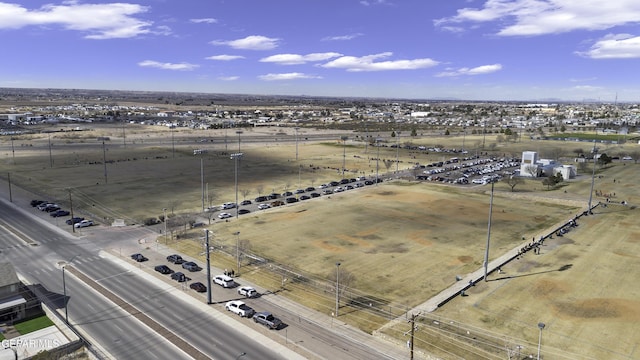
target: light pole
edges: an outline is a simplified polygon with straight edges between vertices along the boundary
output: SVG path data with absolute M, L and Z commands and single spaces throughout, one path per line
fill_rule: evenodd
M 466 126 L 464 126 L 463 129 L 463 136 L 462 149 L 463 154 L 464 152 L 465 143 L 466 131 Z
M 343 141 L 343 156 L 342 173 L 342 177 L 344 180 L 344 175 L 346 164 L 346 140 L 349 138 L 346 136 L 341 136 L 341 140 Z
M 234 153 L 230 155 L 230 159 L 235 160 L 235 194 L 236 214 L 236 219 L 237 219 L 239 215 L 238 208 L 238 161 L 243 157 L 243 153 L 238 152 L 240 153 Z
M 62 265 L 62 271 L 63 291 L 63 298 L 65 309 L 65 322 L 68 326 L 69 323 L 68 318 L 68 303 L 66 289 L 65 268 L 66 266 L 71 264 L 75 258 L 79 256 L 80 255 L 74 255 L 68 262 Z
M 377 155 L 376 162 L 376 182 L 375 186 L 379 185 L 378 184 L 379 174 L 379 153 L 380 148 L 379 141 L 380 143 L 380 138 L 376 138 Z
M 164 229 L 165 245 L 167 245 L 167 225 L 166 208 L 163 208 L 163 215 Z
M 205 228 L 205 240 L 206 252 L 207 274 L 207 302 L 208 304 L 212 304 L 211 274 L 210 259 L 210 255 L 209 234 L 209 230 Z
M 339 312 L 339 268 L 341 264 L 340 262 L 336 262 L 336 297 L 335 316 L 337 319 Z
M 593 147 L 592 152 L 594 159 L 593 169 L 592 174 L 591 188 L 590 193 L 588 207 L 589 214 L 591 214 L 591 209 L 593 192 L 595 176 L 596 162 L 597 161 L 596 157 L 597 149 L 595 145 L 595 138 Z
M 541 322 L 538 323 L 539 333 L 539 338 L 537 354 L 537 359 L 540 360 L 541 341 L 542 331 L 545 327 L 545 324 Z
M 240 135 L 244 132 L 242 130 L 238 130 L 237 129 L 236 134 L 238 134 L 238 153 L 240 153 L 241 152 L 240 147 L 240 143 L 241 143 L 240 139 Z
M 296 127 L 294 128 L 295 132 L 296 149 L 296 161 L 298 161 L 298 133 L 299 127 Z
M 396 134 L 396 174 L 398 173 L 399 169 L 399 144 L 400 132 L 398 131 L 394 134 Z
M 240 232 L 238 231 L 233 233 L 236 237 L 236 253 L 237 271 L 236 276 L 239 276 L 240 274 L 240 265 L 241 267 L 240 260 L 240 255 L 239 236 Z
M 200 161 L 201 179 L 201 190 L 202 194 L 201 198 L 202 202 L 202 210 L 204 213 L 205 207 L 205 195 L 204 176 L 204 172 L 203 159 L 201 155 Z

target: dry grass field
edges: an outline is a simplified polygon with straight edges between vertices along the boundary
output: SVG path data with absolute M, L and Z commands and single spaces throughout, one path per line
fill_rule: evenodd
M 640 229 L 637 221 L 640 192 L 637 182 L 640 165 L 619 162 L 598 171 L 593 189 L 612 194 L 614 203 L 625 199 L 630 205 L 610 204 L 579 220 L 579 226 L 566 235 L 547 240 L 539 256 L 531 253 L 502 267 L 503 273 L 496 273 L 431 314 L 419 314 L 415 348 L 446 358 L 505 359 L 509 349 L 513 358 L 535 355 L 539 333 L 537 323 L 544 322 L 542 356 L 548 359 L 639 359 L 640 287 L 635 283 L 640 271 Z M 210 225 L 217 244 L 233 248 L 237 239 L 232 233 L 239 231 L 241 239 L 250 243 L 250 252 L 290 271 L 318 281 L 331 277 L 336 262 L 353 277 L 350 286 L 354 293 L 375 301 L 375 307 L 399 316 L 456 282 L 456 277 L 482 268 L 489 212 L 490 186 L 460 187 L 401 179 L 269 210 Z M 199 141 L 223 135 L 219 132 L 172 131 L 157 127 L 127 127 L 126 146 L 120 128 L 105 127 L 86 132 L 52 133 L 50 151 L 48 135 L 14 138 L 15 154 L 7 138 L 2 140 L 1 172 L 11 173 L 12 182 L 44 197 L 64 201 L 70 189 L 74 197 L 74 209 L 95 215 L 98 220 L 124 218 L 133 223 L 161 215 L 164 207 L 177 215 L 202 216 L 201 163 L 206 185 L 206 205 L 234 201 L 234 162 L 227 153 L 237 151 L 237 139 L 229 134 L 228 143 Z M 428 163 L 454 155 L 368 147 L 359 142 L 334 140 L 315 142 L 301 140 L 298 147 L 299 162 L 295 161 L 296 151 L 291 129 L 265 128 L 247 130 L 241 137 L 268 135 L 290 141 L 241 142 L 242 159 L 238 173 L 239 199 L 310 186 L 341 178 L 340 168 L 344 160 L 348 174 L 373 176 L 395 170 L 395 165 L 381 160 L 400 159 L 399 169 L 408 168 L 411 162 Z M 504 183 L 496 184 L 493 204 L 490 259 L 546 233 L 585 210 L 591 189 L 591 166 L 583 174 L 548 192 L 539 180 L 529 180 L 512 190 Z M 248 264 L 241 275 L 328 314 L 333 310 L 331 288 L 311 292 L 305 283 L 284 279 Z M 370 332 L 377 330 L 402 342 L 406 342 L 407 322 L 388 323 L 388 317 L 374 315 L 344 301 L 339 318 Z M 577 146 L 588 152 L 590 144 L 522 140 L 519 144 L 494 144 L 492 154 L 518 156 L 523 149 L 544 153 L 552 147 L 563 147 L 567 158 Z M 461 147 L 462 138 L 424 137 L 410 140 L 416 145 Z M 170 243 L 178 249 L 196 256 L 201 250 L 201 228 L 195 236 Z M 470 152 L 483 140 L 480 136 L 465 136 Z M 236 259 L 217 257 L 217 266 L 233 267 Z M 617 152 L 634 145 L 601 147 L 600 152 Z M 192 155 L 196 148 L 210 149 L 202 158 Z M 99 136 L 111 138 L 103 149 Z M 487 143 L 495 143 L 494 137 L 486 136 Z M 606 199 L 594 197 L 594 204 Z

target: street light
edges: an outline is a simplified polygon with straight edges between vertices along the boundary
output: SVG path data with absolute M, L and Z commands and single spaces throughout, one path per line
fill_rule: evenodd
M 62 265 L 62 270 L 63 290 L 63 298 L 65 309 L 65 322 L 68 326 L 69 323 L 68 318 L 68 303 L 66 289 L 66 288 L 65 267 L 71 264 L 75 258 L 79 256 L 80 255 L 74 255 L 68 262 Z
M 235 160 L 235 194 L 236 214 L 236 219 L 237 219 L 239 215 L 238 202 L 238 161 L 243 157 L 243 153 L 238 152 L 240 153 L 234 153 L 230 155 L 230 159 Z
M 238 153 L 240 153 L 240 145 L 241 141 L 240 140 L 240 136 L 243 132 L 242 130 L 238 130 L 237 129 L 236 134 L 238 134 Z
M 163 208 L 163 215 L 164 229 L 165 245 L 167 245 L 167 223 L 166 208 Z
M 336 300 L 335 313 L 335 317 L 338 317 L 339 303 L 339 268 L 341 264 L 340 262 L 336 262 Z
M 591 214 L 591 209 L 593 192 L 595 176 L 595 172 L 596 166 L 597 156 L 596 158 L 597 151 L 595 139 L 594 138 L 594 143 L 593 147 L 592 152 L 594 159 L 594 161 L 592 175 L 591 187 L 589 199 L 588 208 L 589 213 Z
M 299 127 L 296 127 L 294 128 L 295 132 L 296 149 L 296 161 L 298 161 L 298 133 Z
M 240 274 L 240 253 L 239 240 L 239 236 L 240 232 L 238 231 L 233 233 L 236 237 L 236 255 L 237 267 L 237 271 L 236 276 L 239 276 Z
M 376 182 L 375 186 L 379 185 L 378 184 L 379 174 L 379 153 L 380 147 L 379 143 L 381 140 L 380 138 L 376 138 L 377 155 L 376 162 Z
M 537 355 L 537 359 L 540 360 L 541 341 L 542 331 L 545 327 L 545 324 L 541 322 L 539 322 L 538 325 L 539 330 L 540 330 L 539 334 L 539 338 Z
M 398 131 L 394 134 L 396 134 L 396 175 L 399 171 L 399 144 L 400 132 Z
M 210 255 L 209 234 L 209 230 L 205 228 L 205 239 L 206 253 L 207 275 L 207 304 L 212 304 L 211 274 L 210 259 Z
M 349 138 L 346 136 L 341 136 L 341 140 L 343 141 L 343 156 L 342 173 L 342 177 L 344 180 L 344 175 L 346 164 L 346 140 Z

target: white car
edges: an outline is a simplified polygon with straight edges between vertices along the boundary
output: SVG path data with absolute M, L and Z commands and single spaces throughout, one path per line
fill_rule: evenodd
M 243 302 L 242 301 L 234 300 L 235 301 L 230 301 L 225 304 L 225 308 L 229 311 L 233 312 L 238 315 L 244 317 L 250 318 L 255 312 L 255 310 L 250 307 Z
M 224 210 L 225 209 L 232 209 L 236 207 L 236 203 L 232 202 L 228 202 L 223 204 L 222 204 L 221 208 Z
M 257 291 L 252 287 L 248 286 L 243 286 L 238 289 L 238 294 L 246 297 L 249 298 L 255 297 L 257 295 Z
M 271 208 L 271 205 L 266 203 L 263 203 L 258 205 L 258 209 L 262 210 Z
M 218 216 L 219 219 L 224 219 L 231 218 L 232 216 L 232 214 L 224 212 L 222 214 L 221 212 Z
M 75 228 L 79 228 L 88 227 L 94 225 L 93 221 L 91 220 L 83 220 L 75 224 L 74 225 Z
M 335 188 L 334 188 L 333 192 L 336 193 L 343 192 L 345 189 L 339 186 Z
M 235 284 L 234 280 L 230 277 L 226 275 L 216 275 L 213 280 L 214 283 L 219 285 L 223 287 L 224 288 L 230 288 L 234 286 L 235 286 Z

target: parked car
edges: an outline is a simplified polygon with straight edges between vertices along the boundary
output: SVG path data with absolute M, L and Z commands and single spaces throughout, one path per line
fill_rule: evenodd
M 167 261 L 172 262 L 170 263 L 181 264 L 185 262 L 185 261 L 180 255 L 176 254 L 173 254 L 166 257 Z
M 228 202 L 226 203 L 225 203 L 220 207 L 224 210 L 228 209 L 232 209 L 236 207 L 236 203 L 232 202 Z
M 267 312 L 258 312 L 253 315 L 253 318 L 254 322 L 259 323 L 266 326 L 270 329 L 277 329 L 282 325 L 282 321 L 279 319 L 273 316 L 271 313 Z
M 73 225 L 80 222 L 85 219 L 82 217 L 75 217 L 68 219 L 65 221 L 67 225 Z
M 289 203 L 293 203 L 298 202 L 298 199 L 294 197 L 288 197 L 287 199 L 286 197 L 286 202 Z
M 308 186 L 305 190 L 306 192 L 310 192 L 315 191 L 315 188 L 311 186 L 309 188 Z
M 258 293 L 257 292 L 253 287 L 247 286 L 243 286 L 238 289 L 238 294 L 246 297 L 249 298 L 257 296 Z
M 170 274 L 174 272 L 173 270 L 166 265 L 158 265 L 154 267 L 154 270 L 162 274 Z
M 52 217 L 59 217 L 66 216 L 70 215 L 70 212 L 66 210 L 57 210 L 50 213 L 51 218 Z
M 225 304 L 225 308 L 229 311 L 233 312 L 238 315 L 244 317 L 250 318 L 255 312 L 255 310 L 250 307 L 243 302 L 238 300 L 233 300 L 235 301 L 230 301 Z
M 36 206 L 36 209 L 43 211 L 45 211 L 45 210 L 48 206 L 55 205 L 55 204 L 48 202 L 42 202 Z
M 339 186 L 335 188 L 334 188 L 333 192 L 336 193 L 343 192 L 344 190 L 344 188 L 340 186 Z
M 289 197 L 293 195 L 293 192 L 289 191 L 285 191 L 287 192 L 282 193 L 282 197 Z
M 31 200 L 30 205 L 33 207 L 35 207 L 45 202 L 46 201 L 41 200 L 37 200 L 33 199 L 35 200 Z
M 213 282 L 225 288 L 230 288 L 236 285 L 233 279 L 230 277 L 226 275 L 215 275 Z
M 191 284 L 190 283 L 190 288 L 198 292 L 206 292 L 207 290 L 207 288 L 203 283 L 199 282 L 195 282 Z
M 139 253 L 136 253 L 131 255 L 131 258 L 137 262 L 141 262 L 148 261 L 148 258 Z
M 218 216 L 219 219 L 225 219 L 230 218 L 233 216 L 229 213 L 223 212 L 224 213 L 220 213 Z
M 307 200 L 312 198 L 308 195 L 303 195 L 301 196 L 300 196 L 299 200 Z
M 252 204 L 251 200 L 244 200 L 239 204 L 244 206 L 246 205 L 250 205 Z
M 238 212 L 239 215 L 247 214 L 250 213 L 250 210 L 246 209 L 239 209 Z
M 269 199 L 269 197 L 267 196 L 259 196 L 255 198 L 255 202 L 261 203 L 262 202 L 268 201 Z
M 191 262 L 186 262 L 182 263 L 182 268 L 183 268 L 189 271 L 193 272 L 201 270 L 203 268 L 200 268 L 195 262 L 189 261 Z
M 266 203 L 263 203 L 258 205 L 258 209 L 262 210 L 271 208 L 271 205 Z
M 75 229 L 76 228 L 81 228 L 88 227 L 94 225 L 93 221 L 91 220 L 86 220 L 86 219 L 74 224 Z
M 316 198 L 321 196 L 321 194 L 316 192 L 314 192 L 310 194 L 312 198 Z
M 171 279 L 175 280 L 179 282 L 184 282 L 188 280 L 188 279 L 184 273 L 180 272 L 176 272 L 171 275 Z
M 60 210 L 60 206 L 56 204 L 52 204 L 48 206 L 43 210 L 46 212 L 54 212 L 58 210 Z

